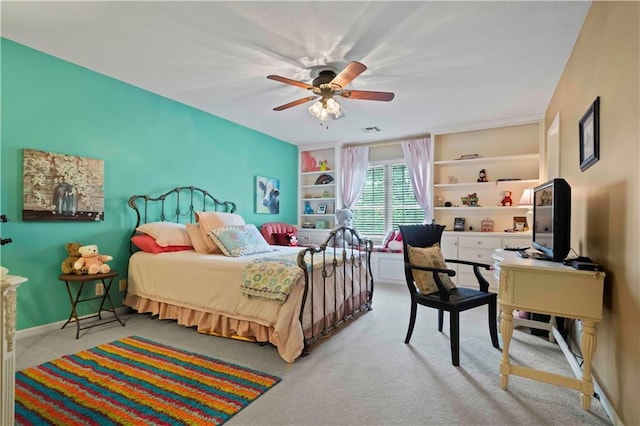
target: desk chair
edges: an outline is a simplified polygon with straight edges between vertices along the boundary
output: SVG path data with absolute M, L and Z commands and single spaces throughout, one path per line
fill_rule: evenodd
M 488 317 L 491 340 L 494 347 L 499 349 L 497 333 L 497 294 L 489 292 L 489 284 L 480 271 L 480 267 L 490 271 L 491 265 L 461 260 L 443 259 L 439 244 L 445 226 L 434 224 L 429 225 L 405 225 L 399 227 L 402 235 L 406 282 L 411 296 L 411 310 L 409 326 L 404 344 L 408 344 L 413 333 L 418 305 L 438 309 L 438 330 L 442 332 L 444 311 L 450 312 L 450 337 L 452 364 L 459 367 L 459 313 L 469 309 L 488 304 Z M 473 267 L 474 274 L 478 282 L 479 290 L 455 286 L 450 277 L 455 276 L 455 271 L 447 269 L 446 262 L 468 265 Z

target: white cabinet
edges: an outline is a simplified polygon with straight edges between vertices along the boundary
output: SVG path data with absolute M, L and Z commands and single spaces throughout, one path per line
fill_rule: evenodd
M 320 244 L 324 241 L 329 231 L 335 227 L 335 213 L 338 197 L 337 173 L 339 162 L 337 154 L 338 150 L 336 147 L 320 147 L 316 149 L 299 150 L 299 194 L 298 213 L 299 241 L 303 244 Z
M 465 230 L 480 230 L 482 219 L 491 219 L 494 223 L 494 231 L 499 232 L 513 228 L 514 217 L 519 216 L 525 217 L 530 207 L 518 205 L 524 190 L 539 185 L 540 122 L 474 131 L 434 135 L 433 191 L 434 197 L 434 216 L 437 222 L 452 230 L 455 218 L 465 218 Z M 462 198 L 474 195 L 478 198 L 475 206 L 464 205 Z M 511 206 L 501 205 L 507 191 L 511 191 Z M 485 172 L 486 182 L 478 182 L 481 170 Z
M 444 259 L 456 259 L 483 263 L 493 265 L 494 261 L 492 256 L 496 248 L 514 247 L 525 248 L 531 245 L 531 233 L 477 232 L 459 232 L 447 231 L 442 236 L 441 243 Z M 479 289 L 472 267 L 467 265 L 448 263 L 448 268 L 455 270 L 457 274 L 454 280 L 457 285 L 470 288 Z M 498 284 L 492 271 L 480 270 L 490 285 L 490 291 L 498 292 Z

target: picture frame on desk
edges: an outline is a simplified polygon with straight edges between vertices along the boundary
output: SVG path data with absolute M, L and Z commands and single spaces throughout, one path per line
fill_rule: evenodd
M 317 213 L 320 214 L 326 214 L 327 210 L 327 205 L 325 204 L 321 204 L 318 206 Z
M 596 97 L 595 101 L 592 103 L 587 111 L 579 121 L 579 134 L 580 170 L 583 172 L 599 160 L 599 97 Z

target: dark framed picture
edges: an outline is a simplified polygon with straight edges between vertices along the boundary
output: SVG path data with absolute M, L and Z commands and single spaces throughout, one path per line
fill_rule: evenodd
M 580 170 L 584 171 L 599 160 L 599 97 L 597 97 L 587 111 L 579 121 L 580 161 Z
M 326 214 L 327 210 L 327 205 L 325 204 L 320 204 L 318 207 L 317 213 L 320 214 Z
M 455 218 L 454 221 L 454 231 L 464 231 L 465 229 L 465 218 Z

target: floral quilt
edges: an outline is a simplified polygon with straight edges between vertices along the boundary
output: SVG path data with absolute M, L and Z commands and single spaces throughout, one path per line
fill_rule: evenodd
M 241 290 L 245 296 L 252 298 L 259 298 L 276 302 L 280 304 L 284 303 L 302 273 L 302 269 L 297 264 L 297 253 L 293 253 L 272 257 L 265 257 L 255 260 L 244 267 L 242 274 L 242 279 Z

